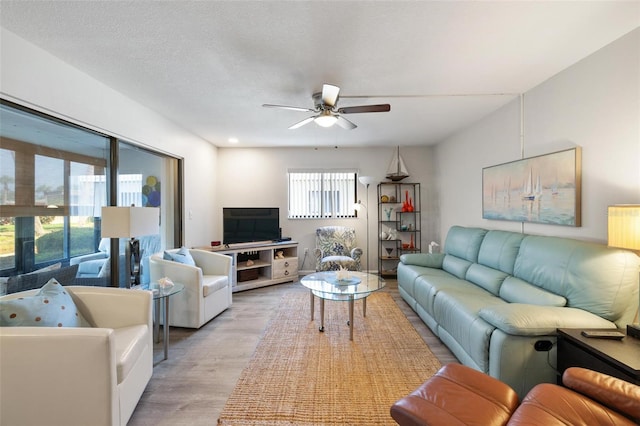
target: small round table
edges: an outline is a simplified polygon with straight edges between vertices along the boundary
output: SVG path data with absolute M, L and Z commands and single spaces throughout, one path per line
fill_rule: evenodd
M 385 286 L 385 281 L 377 275 L 362 272 L 350 271 L 348 279 L 339 281 L 335 272 L 331 271 L 317 272 L 303 277 L 300 281 L 302 285 L 310 290 L 311 321 L 314 319 L 314 296 L 320 298 L 320 311 L 321 323 L 318 331 L 324 332 L 324 301 L 328 300 L 349 302 L 349 314 L 350 340 L 353 340 L 353 322 L 354 300 L 363 299 L 363 317 L 366 317 L 366 298 L 372 293 L 381 289 Z
M 159 344 L 159 325 L 160 319 L 161 301 L 164 300 L 163 319 L 163 342 L 164 356 L 163 360 L 168 360 L 169 326 L 169 298 L 174 295 L 184 290 L 184 285 L 180 283 L 174 283 L 173 286 L 167 287 L 160 287 L 157 282 L 149 285 L 148 291 L 149 290 L 153 292 L 153 298 L 155 303 L 154 310 L 155 317 L 154 322 L 154 330 L 155 342 Z

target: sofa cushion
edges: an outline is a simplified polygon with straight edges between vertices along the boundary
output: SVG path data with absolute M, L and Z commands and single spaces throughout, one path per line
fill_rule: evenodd
M 63 287 L 55 279 L 51 279 L 35 295 L 5 299 L 0 302 L 0 326 L 30 326 L 53 327 L 88 327 L 89 324 L 78 310 L 72 298 Z
M 28 290 L 37 289 L 43 287 L 51 278 L 55 278 L 62 286 L 75 284 L 75 280 L 78 268 L 78 264 L 66 267 L 53 269 L 52 271 L 44 267 L 43 270 L 34 271 L 30 273 L 9 277 L 7 284 L 7 293 L 9 294 Z
M 507 274 L 513 274 L 513 270 L 515 262 L 521 243 L 525 236 L 525 234 L 503 231 L 496 231 L 492 230 L 486 234 L 482 242 L 478 256 L 478 263 L 485 266 L 501 271 Z
M 228 286 L 228 276 L 220 275 L 204 275 L 203 278 L 203 297 L 207 297 L 215 292 Z
M 431 268 L 420 266 L 413 266 L 415 265 L 408 266 L 402 263 L 398 265 L 398 287 L 406 292 L 410 296 L 415 299 L 415 288 L 419 277 L 424 276 L 451 277 L 453 280 L 453 276 L 447 272 L 441 269 Z
M 148 327 L 145 325 L 136 325 L 132 326 L 119 328 L 113 330 L 114 334 L 116 357 L 117 377 L 118 384 L 124 380 L 132 369 L 151 340 Z
M 516 303 L 522 303 L 547 306 L 557 306 L 559 307 L 566 306 L 566 298 L 555 294 L 516 278 L 512 277 L 508 277 L 501 286 L 499 294 L 501 298 L 509 302 Z
M 324 265 L 331 265 L 329 266 L 323 267 L 323 270 L 330 270 L 338 268 L 341 266 L 347 268 L 351 267 L 355 265 L 355 261 L 352 257 L 339 255 L 330 255 L 322 258 L 321 263 Z
M 505 272 L 494 269 L 478 264 L 472 264 L 469 268 L 466 275 L 467 280 L 483 288 L 496 296 L 499 294 L 501 285 L 508 276 Z
M 195 262 L 189 251 L 186 247 L 182 247 L 176 251 L 164 251 L 163 259 L 177 262 L 192 266 L 196 266 Z
M 468 270 L 473 263 L 467 260 L 451 255 L 445 255 L 442 266 L 443 270 L 461 279 L 465 279 Z
M 485 295 L 487 292 L 483 289 L 465 280 L 460 279 L 444 271 L 438 270 L 434 270 L 440 272 L 440 274 L 430 275 L 423 275 L 415 280 L 414 298 L 429 315 L 435 316 L 433 303 L 436 296 L 439 292 L 449 290 L 462 292 L 468 296 L 473 297 L 472 295 Z
M 514 270 L 514 276 L 539 287 L 566 297 L 568 306 L 583 309 L 612 321 L 617 321 L 629 308 L 629 300 L 637 300 L 638 280 L 638 271 L 640 267 L 640 258 L 631 252 L 611 248 L 598 244 L 558 237 L 528 236 L 523 239 Z M 636 311 L 637 305 L 631 310 Z M 616 277 L 614 282 L 611 277 Z
M 487 306 L 481 309 L 478 314 L 482 319 L 508 334 L 522 336 L 555 335 L 558 328 L 616 328 L 614 323 L 583 310 L 565 307 L 542 306 L 516 303 L 506 303 L 502 305 Z
M 478 259 L 478 255 L 483 239 L 487 232 L 487 230 L 479 228 L 466 228 L 458 226 L 453 226 L 448 232 L 445 243 L 445 253 L 475 263 Z
M 484 307 L 507 304 L 503 300 L 476 286 L 476 291 L 469 292 L 467 288 L 456 289 L 450 288 L 440 290 L 436 295 L 433 302 L 434 317 L 438 320 L 439 329 L 443 329 L 457 342 L 468 357 L 483 371 L 489 371 L 489 348 L 491 336 L 495 326 L 480 318 L 477 313 Z M 462 354 L 456 354 L 455 347 L 450 347 L 459 359 L 463 358 Z

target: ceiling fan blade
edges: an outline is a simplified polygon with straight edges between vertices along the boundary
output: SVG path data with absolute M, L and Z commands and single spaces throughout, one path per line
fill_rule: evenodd
M 336 86 L 328 84 L 323 84 L 322 97 L 323 104 L 333 107 L 336 105 L 339 96 L 340 88 Z
M 289 127 L 288 129 L 291 130 L 299 128 L 313 121 L 313 120 L 317 117 L 313 116 L 305 119 Z
M 352 122 L 340 116 L 336 116 L 337 120 L 336 124 L 345 129 L 350 130 L 354 129 L 358 126 Z
M 387 112 L 391 109 L 389 104 L 380 104 L 376 105 L 372 105 L 354 106 L 349 107 L 339 108 L 337 112 L 344 114 L 359 113 L 382 112 Z
M 264 104 L 261 106 L 269 108 L 275 108 L 291 110 L 297 111 L 310 112 L 316 112 L 316 110 L 308 108 L 279 105 L 269 104 Z

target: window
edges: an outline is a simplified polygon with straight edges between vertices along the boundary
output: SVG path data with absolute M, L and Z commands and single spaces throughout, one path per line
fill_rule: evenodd
M 356 189 L 357 175 L 355 171 L 345 170 L 301 170 L 288 172 L 289 180 L 289 197 L 288 218 L 293 219 L 341 218 L 356 217 L 353 206 L 356 201 Z
M 162 220 L 162 243 L 169 247 L 180 244 L 182 236 L 179 226 L 181 209 L 179 194 L 181 167 L 179 159 L 144 149 L 106 135 L 28 109 L 0 99 L 0 219 L 0 277 L 25 273 L 58 262 L 65 266 L 98 251 L 101 241 L 101 207 L 111 204 L 160 207 Z M 117 158 L 117 170 L 110 158 Z M 142 256 L 153 254 L 150 248 Z M 93 277 L 82 272 L 82 277 Z

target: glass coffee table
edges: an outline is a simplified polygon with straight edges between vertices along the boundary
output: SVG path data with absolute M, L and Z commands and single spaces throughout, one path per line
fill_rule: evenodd
M 366 317 L 366 298 L 372 293 L 385 287 L 385 281 L 379 276 L 362 272 L 350 271 L 348 280 L 338 280 L 335 271 L 325 271 L 311 274 L 304 277 L 300 280 L 302 285 L 310 290 L 310 298 L 311 320 L 314 321 L 314 301 L 317 296 L 320 301 L 320 324 L 319 331 L 324 332 L 324 301 L 327 300 L 348 302 L 349 310 L 349 320 L 348 320 L 350 340 L 353 340 L 354 304 L 355 300 L 363 299 L 363 317 Z

